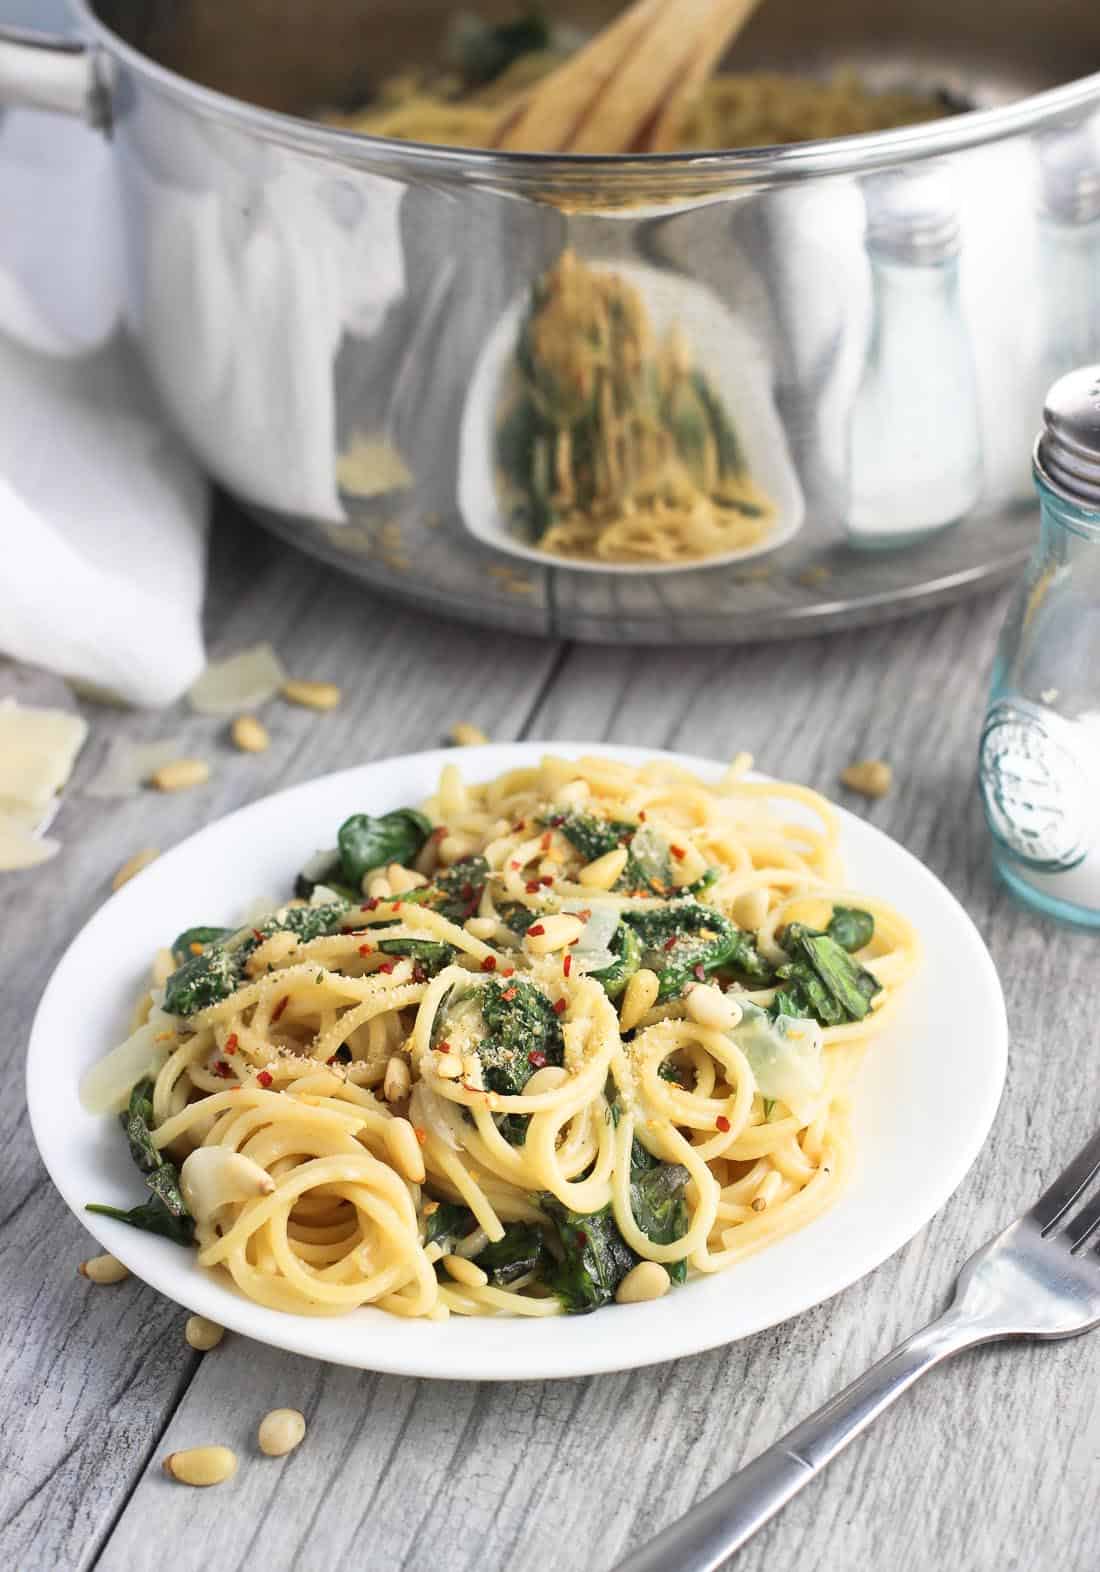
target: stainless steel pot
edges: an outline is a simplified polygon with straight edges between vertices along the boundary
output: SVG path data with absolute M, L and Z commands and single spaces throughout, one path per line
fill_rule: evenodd
M 1028 456 L 1046 385 L 1071 365 L 1100 359 L 1100 74 L 1100 9 L 1088 1 L 926 0 L 839 0 L 825 10 L 799 0 L 768 0 L 739 45 L 738 65 L 807 68 L 852 61 L 870 82 L 934 85 L 971 95 L 979 111 L 896 132 L 770 150 L 646 159 L 574 159 L 441 150 L 360 137 L 309 120 L 318 107 L 361 103 L 380 74 L 431 44 L 449 5 L 399 0 L 75 0 L 79 41 L 0 34 L 0 100 L 83 114 L 114 140 L 125 215 L 130 324 L 170 417 L 214 476 L 275 532 L 390 594 L 483 623 L 597 640 L 730 642 L 877 618 L 954 595 L 1015 569 L 1034 531 Z M 492 484 L 495 405 L 529 287 L 570 247 L 591 266 L 622 270 L 665 318 L 681 319 L 700 364 L 726 398 L 753 466 L 776 501 L 778 528 L 757 555 L 685 571 L 552 566 L 511 537 Z M 615 8 L 605 4 L 571 16 L 590 24 Z

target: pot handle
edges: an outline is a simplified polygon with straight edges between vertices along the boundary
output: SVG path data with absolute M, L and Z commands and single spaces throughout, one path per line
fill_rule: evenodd
M 0 25 L 0 108 L 36 108 L 81 117 L 96 128 L 106 129 L 110 120 L 109 94 L 98 65 L 97 53 L 77 39 L 35 33 Z

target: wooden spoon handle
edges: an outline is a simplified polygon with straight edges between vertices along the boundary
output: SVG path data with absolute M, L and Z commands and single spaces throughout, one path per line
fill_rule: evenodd
M 685 119 L 706 83 L 728 49 L 760 4 L 762 0 L 720 0 L 714 18 L 692 60 L 660 108 L 645 140 L 644 151 L 661 152 L 675 150 Z

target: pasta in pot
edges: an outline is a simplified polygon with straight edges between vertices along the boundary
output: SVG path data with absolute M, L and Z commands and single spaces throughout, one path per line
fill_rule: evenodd
M 474 786 L 450 765 L 424 808 L 347 820 L 336 848 L 299 877 L 300 898 L 241 930 L 190 929 L 174 946 L 178 966 L 122 1053 L 97 1071 L 98 1100 L 125 1104 L 126 1136 L 154 1199 L 122 1218 L 195 1246 L 202 1265 L 226 1272 L 243 1295 L 275 1309 L 326 1316 L 369 1304 L 401 1316 L 553 1315 L 651 1295 L 691 1276 L 718 1272 L 803 1225 L 834 1201 L 852 1170 L 847 1091 L 863 1054 L 888 1028 L 920 954 L 913 928 L 889 906 L 845 889 L 834 809 L 811 790 L 745 779 L 744 757 L 714 786 L 662 762 L 636 768 L 603 758 L 552 758 Z M 383 878 L 392 891 L 363 900 L 354 886 Z

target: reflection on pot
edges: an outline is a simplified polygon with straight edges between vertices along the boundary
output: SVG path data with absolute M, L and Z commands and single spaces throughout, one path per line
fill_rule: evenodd
M 658 336 L 640 291 L 618 273 L 590 268 L 569 251 L 535 285 L 503 393 L 496 444 L 498 479 L 506 512 L 516 532 L 552 556 L 601 562 L 665 564 L 699 561 L 760 544 L 773 529 L 774 505 L 754 482 L 732 418 L 707 375 L 696 366 L 692 349 L 678 326 Z

